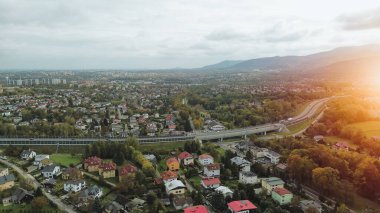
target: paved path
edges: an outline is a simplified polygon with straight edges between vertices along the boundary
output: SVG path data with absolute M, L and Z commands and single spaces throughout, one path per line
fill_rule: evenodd
M 99 181 L 99 176 L 97 176 L 87 172 L 83 172 L 84 175 L 88 176 L 88 177 L 97 181 Z M 108 180 L 104 180 L 104 182 L 108 185 L 112 187 L 116 187 L 116 184 L 109 181 Z
M 190 193 L 195 190 L 191 183 L 188 182 L 187 178 L 183 175 L 179 176 L 185 181 L 186 188 L 188 189 Z
M 51 194 L 46 192 L 39 182 L 31 175 L 27 173 L 23 170 L 14 164 L 9 162 L 5 160 L 0 159 L 0 162 L 10 167 L 22 176 L 32 185 L 34 189 L 37 189 L 39 187 L 41 188 L 43 195 L 47 197 L 50 201 L 57 205 L 58 208 L 63 212 L 72 213 L 76 213 L 76 211 L 72 209 L 72 207 L 63 203 L 60 199 L 55 196 L 51 195 Z

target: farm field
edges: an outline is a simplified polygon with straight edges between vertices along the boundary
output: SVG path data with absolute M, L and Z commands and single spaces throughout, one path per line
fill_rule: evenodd
M 365 136 L 370 137 L 379 136 L 380 138 L 380 121 L 369 121 L 367 122 L 363 122 L 351 124 L 346 126 L 346 128 L 350 128 L 358 130 L 362 132 Z

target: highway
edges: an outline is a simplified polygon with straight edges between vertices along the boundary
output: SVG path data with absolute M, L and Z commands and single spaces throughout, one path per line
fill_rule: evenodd
M 290 120 L 273 123 L 254 126 L 250 127 L 219 131 L 210 131 L 204 132 L 198 131 L 194 133 L 189 133 L 188 135 L 163 137 L 138 137 L 139 142 L 143 144 L 146 143 L 171 142 L 189 141 L 197 139 L 202 140 L 222 140 L 225 138 L 238 137 L 242 137 L 254 134 L 260 134 L 265 135 L 269 132 L 280 132 L 285 129 L 286 126 L 293 125 L 301 122 L 314 116 L 315 114 L 320 112 L 319 109 L 328 101 L 335 97 L 327 98 L 316 100 L 310 103 L 300 115 L 296 116 Z M 125 141 L 125 138 L 0 138 L 0 145 L 54 145 L 85 145 L 100 141 L 106 141 L 121 142 Z

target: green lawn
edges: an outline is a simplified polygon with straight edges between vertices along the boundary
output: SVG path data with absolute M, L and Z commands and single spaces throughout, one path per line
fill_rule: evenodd
M 365 136 L 370 137 L 376 136 L 380 136 L 380 121 L 369 121 L 367 122 L 363 122 L 351 124 L 346 126 L 345 128 L 350 128 L 358 130 L 362 132 Z
M 306 120 L 300 123 L 289 126 L 286 128 L 291 132 L 288 134 L 294 134 L 299 132 L 310 126 L 312 122 L 312 120 Z
M 69 164 L 73 164 L 76 165 L 80 163 L 82 159 L 81 160 L 81 155 L 77 155 L 73 156 L 70 154 L 52 154 L 50 157 L 53 162 L 57 164 L 62 164 L 60 165 L 67 167 L 71 165 Z
M 2 205 L 0 205 L 0 212 L 18 213 L 33 212 L 35 212 L 33 208 L 30 204 L 22 204 L 20 205 L 10 205 L 5 207 Z M 47 206 L 45 206 L 37 211 L 40 212 L 59 213 L 61 212 L 60 210 L 49 205 Z

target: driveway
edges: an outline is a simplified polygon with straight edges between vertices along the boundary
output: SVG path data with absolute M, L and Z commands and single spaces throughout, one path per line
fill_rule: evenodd
M 53 203 L 63 212 L 72 213 L 76 213 L 76 211 L 72 209 L 72 207 L 65 204 L 58 198 L 46 192 L 45 190 L 37 180 L 31 175 L 27 173 L 20 168 L 14 164 L 4 160 L 0 159 L 0 162 L 16 171 L 18 173 L 24 178 L 32 185 L 34 189 L 37 189 L 39 187 L 41 188 L 44 196 L 45 196 Z

